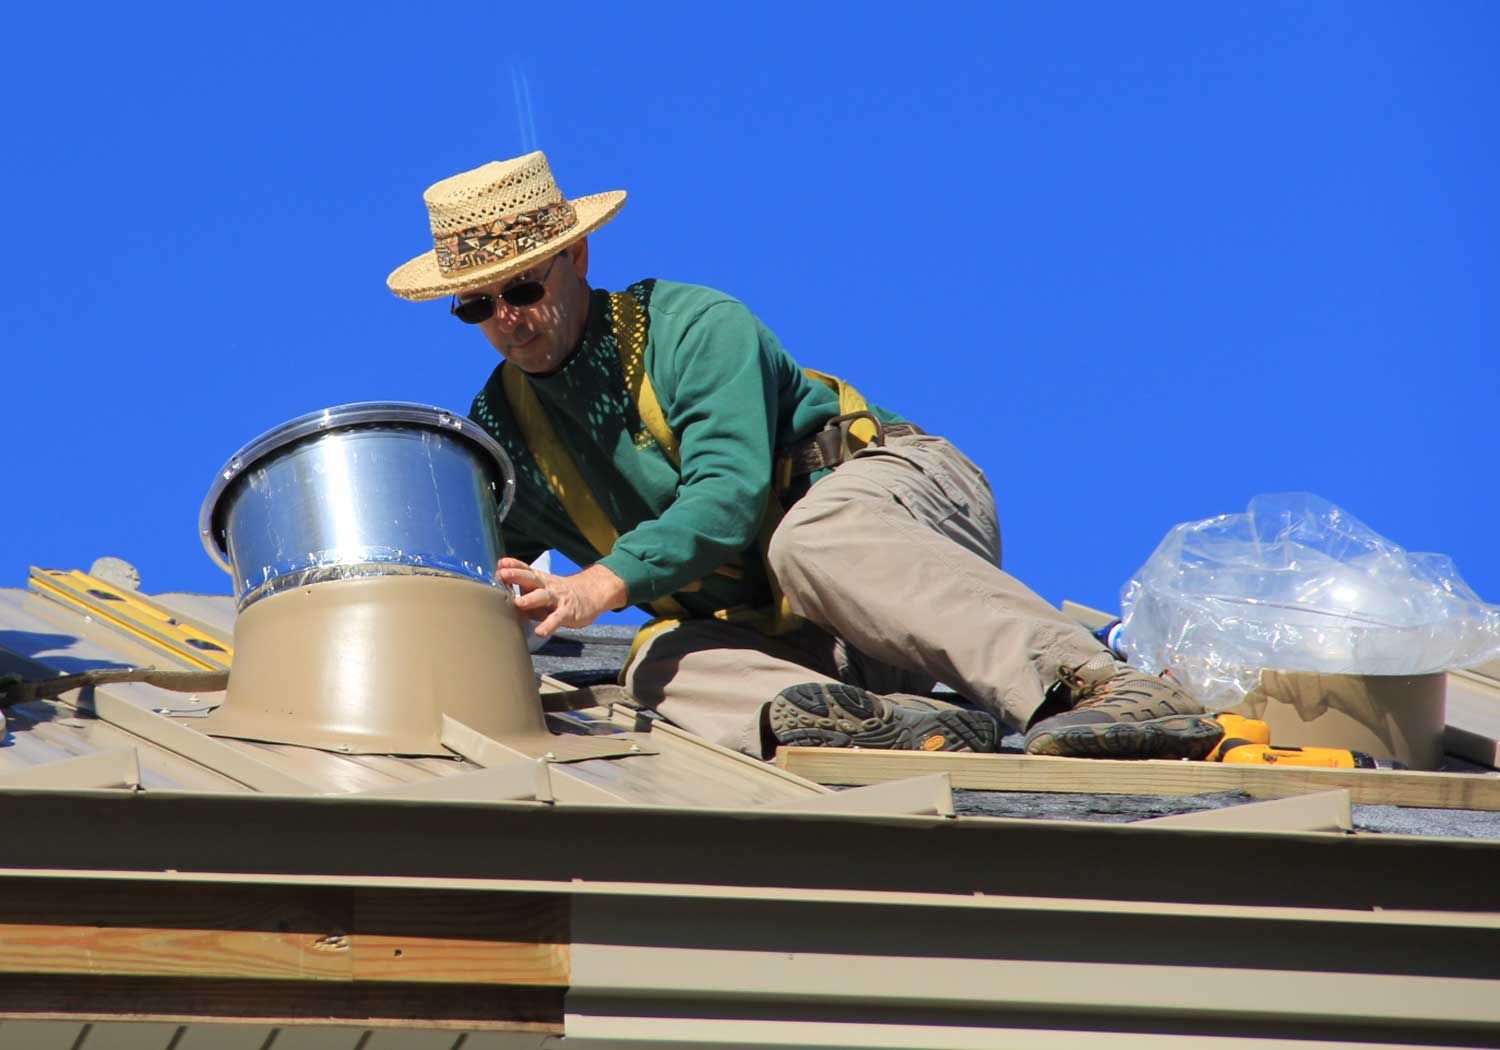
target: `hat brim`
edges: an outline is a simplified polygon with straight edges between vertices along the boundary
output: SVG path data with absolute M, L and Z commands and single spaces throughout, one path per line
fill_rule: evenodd
M 619 190 L 579 197 L 570 201 L 577 217 L 577 224 L 565 234 L 533 249 L 483 268 L 468 270 L 459 275 L 445 275 L 438 266 L 435 251 L 429 251 L 409 261 L 391 272 L 387 279 L 388 288 L 399 297 L 412 301 L 429 301 L 493 284 L 554 255 L 604 225 L 618 214 L 625 202 L 627 192 Z

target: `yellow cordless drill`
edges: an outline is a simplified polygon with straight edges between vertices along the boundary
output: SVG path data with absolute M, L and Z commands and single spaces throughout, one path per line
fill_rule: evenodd
M 1224 727 L 1225 736 L 1206 759 L 1231 764 L 1270 765 L 1354 769 L 1405 769 L 1402 763 L 1375 758 L 1361 751 L 1327 747 L 1297 747 L 1270 744 L 1270 729 L 1266 722 L 1226 713 L 1212 716 Z

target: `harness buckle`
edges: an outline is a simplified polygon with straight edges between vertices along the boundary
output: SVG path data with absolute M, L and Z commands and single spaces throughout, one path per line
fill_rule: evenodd
M 853 425 L 861 420 L 868 420 L 874 429 L 873 436 L 865 445 L 873 444 L 878 447 L 883 446 L 885 442 L 884 425 L 870 410 L 861 410 L 835 416 L 826 423 L 824 429 L 820 434 L 828 432 L 836 426 L 841 450 L 848 448 L 849 435 Z M 847 454 L 840 457 L 836 462 L 841 462 L 847 458 Z

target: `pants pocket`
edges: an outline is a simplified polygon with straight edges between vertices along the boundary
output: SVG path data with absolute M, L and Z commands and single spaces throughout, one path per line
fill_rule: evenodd
M 865 450 L 859 454 L 895 457 L 903 462 L 899 468 L 894 463 L 885 471 L 887 491 L 915 518 L 996 564 L 1000 558 L 1000 538 L 993 498 L 987 481 L 980 470 L 946 440 L 925 434 L 885 448 Z

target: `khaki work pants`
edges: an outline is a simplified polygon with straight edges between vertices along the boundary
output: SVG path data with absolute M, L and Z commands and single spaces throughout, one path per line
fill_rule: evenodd
M 747 626 L 715 620 L 691 620 L 650 640 L 627 668 L 624 683 L 639 701 L 689 731 L 756 757 L 763 757 L 762 709 L 780 690 L 799 683 L 841 681 L 883 694 L 923 694 L 940 681 L 1016 728 L 1025 726 L 1062 665 L 1075 666 L 1098 654 L 1102 646 L 1092 635 L 1000 569 L 1001 544 L 993 497 L 983 473 L 943 437 L 913 434 L 865 448 L 816 484 L 788 511 L 769 545 L 770 564 L 794 612 L 808 622 L 794 632 L 771 638 Z

